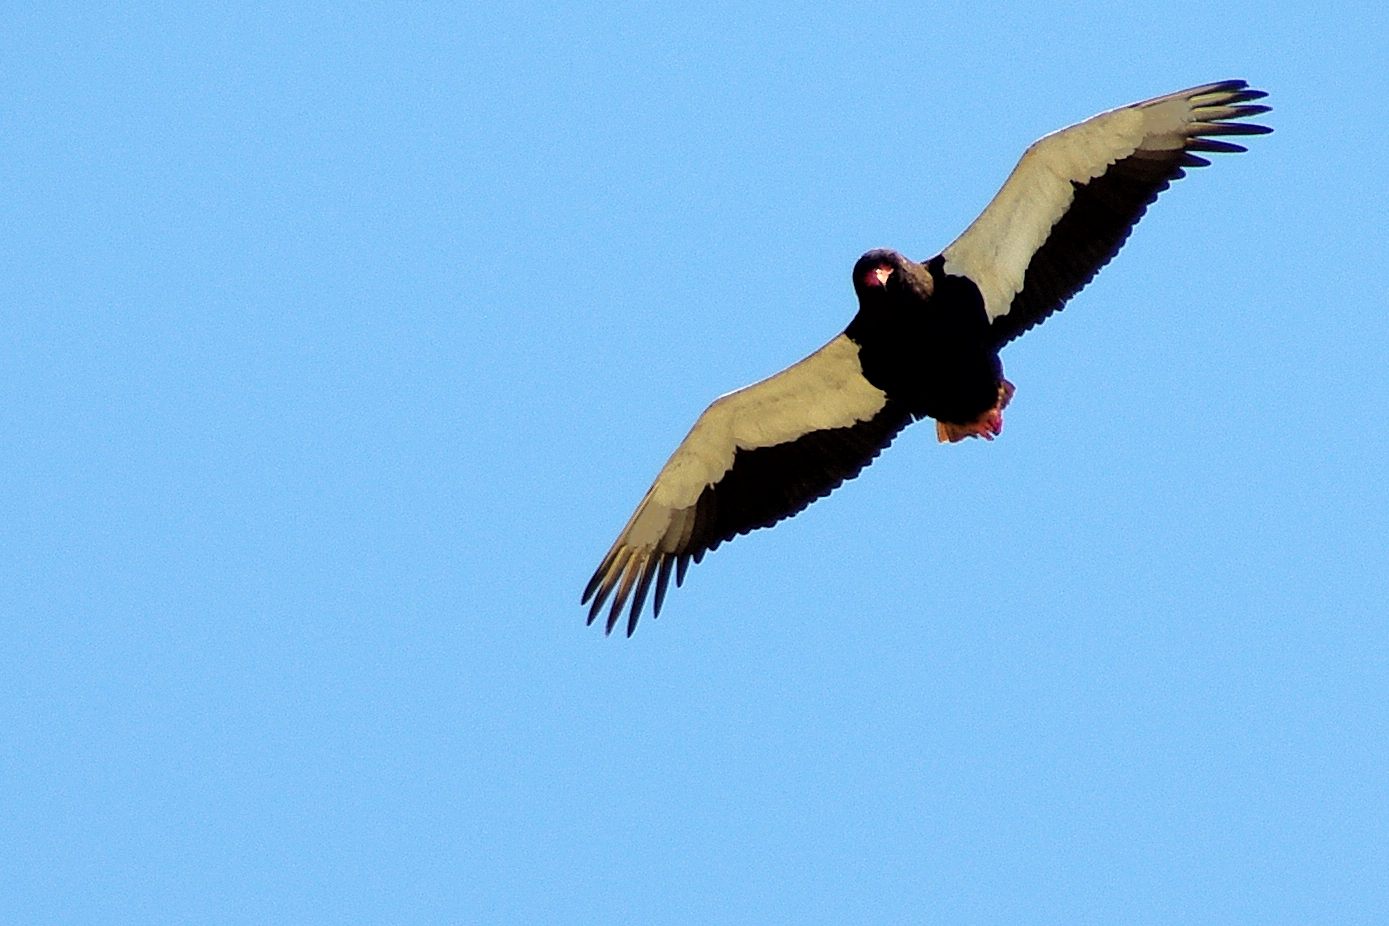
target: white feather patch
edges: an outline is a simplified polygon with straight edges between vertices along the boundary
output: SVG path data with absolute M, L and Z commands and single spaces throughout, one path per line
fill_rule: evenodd
M 1031 145 L 996 196 L 964 233 L 944 251 L 946 273 L 967 276 L 981 288 L 990 320 L 1007 313 L 1015 296 L 1021 291 L 1029 262 L 1073 201 L 1073 183 L 1083 183 L 1098 177 L 1114 162 L 1144 151 L 1170 151 L 1185 148 L 1190 138 L 1193 121 L 1203 114 L 1196 111 L 1228 100 L 1229 90 L 1213 91 L 1214 85 L 1186 90 L 1112 110 L 1048 135 Z
M 842 333 L 816 352 L 774 376 L 721 397 L 707 408 L 660 472 L 617 542 L 635 550 L 659 547 L 667 551 L 679 550 L 693 526 L 692 510 L 702 492 L 731 469 L 737 449 L 753 449 L 786 443 L 814 431 L 847 427 L 872 418 L 886 405 L 886 395 L 863 377 L 857 345 Z
M 863 377 L 857 345 L 842 333 L 815 353 L 769 378 L 719 398 L 704 412 L 662 470 L 653 488 L 653 498 L 672 507 L 693 505 L 705 487 L 714 483 L 732 467 L 735 450 L 766 447 L 788 442 L 813 431 L 846 427 L 870 419 L 885 406 L 886 396 Z
M 1134 109 L 1118 109 L 1047 136 L 1030 146 L 995 198 L 961 236 L 944 251 L 946 273 L 968 277 L 980 287 L 990 320 L 1006 313 L 1023 284 L 1028 264 L 1073 201 L 1073 184 L 1088 181 L 1102 174 L 1110 164 L 1135 152 L 1143 140 L 1145 115 Z

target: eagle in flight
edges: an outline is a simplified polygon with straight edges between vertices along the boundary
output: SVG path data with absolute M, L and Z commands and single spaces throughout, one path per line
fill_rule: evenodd
M 605 627 L 610 634 L 629 601 L 626 632 L 630 636 L 654 585 L 653 616 L 659 613 L 672 576 L 679 587 L 690 564 L 732 537 L 792 516 L 861 472 L 910 422 L 932 417 L 940 442 L 998 437 L 1014 387 L 1003 375 L 999 349 L 1064 306 L 1116 254 L 1150 203 L 1188 168 L 1210 165 L 1199 153 L 1243 152 L 1246 148 L 1218 137 L 1267 134 L 1269 127 L 1242 121 L 1270 110 L 1252 102 L 1267 96 L 1240 79 L 1198 86 L 1109 111 L 1046 136 L 1030 146 L 984 212 L 944 251 L 920 264 L 892 250 L 872 249 L 857 260 L 851 277 L 859 309 L 844 331 L 814 353 L 771 377 L 718 398 L 705 410 L 661 470 L 583 591 L 590 625 L 610 602 Z

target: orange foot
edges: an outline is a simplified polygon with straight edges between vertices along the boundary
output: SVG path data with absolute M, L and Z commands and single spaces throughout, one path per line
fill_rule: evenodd
M 987 440 L 992 440 L 1001 433 L 1003 424 L 1002 414 L 1015 392 L 1014 386 L 1006 380 L 1001 380 L 998 390 L 998 397 L 995 406 L 970 423 L 964 424 L 937 421 L 937 435 L 940 442 L 954 443 L 969 437 L 982 437 Z

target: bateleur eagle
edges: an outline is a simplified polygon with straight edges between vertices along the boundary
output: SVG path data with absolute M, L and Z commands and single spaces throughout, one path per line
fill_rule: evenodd
M 1197 153 L 1241 152 L 1245 148 L 1217 137 L 1263 134 L 1271 129 L 1241 120 L 1270 110 L 1250 102 L 1267 95 L 1236 79 L 1194 87 L 1106 112 L 1044 137 L 1029 147 L 1003 186 L 979 217 L 939 255 L 919 264 L 892 250 L 869 250 L 854 265 L 852 278 L 859 309 L 845 330 L 811 355 L 767 379 L 723 396 L 707 408 L 661 470 L 582 593 L 592 623 L 610 600 L 605 627 L 610 634 L 628 602 L 627 635 L 633 633 L 649 591 L 654 587 L 653 614 L 659 614 L 672 575 L 680 586 L 688 566 L 727 539 L 790 517 L 859 473 L 908 423 L 930 416 L 942 442 L 998 436 L 1013 387 L 1003 376 L 998 349 L 1064 306 L 1115 255 L 1147 208 L 1186 169 L 1211 163 Z

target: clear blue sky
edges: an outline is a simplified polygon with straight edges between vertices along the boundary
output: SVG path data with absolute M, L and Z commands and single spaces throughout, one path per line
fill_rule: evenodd
M 200 8 L 47 4 L 0 14 L 0 378 L 0 920 L 9 923 L 1373 923 L 1389 908 L 1389 492 L 1389 253 L 1385 229 L 1389 17 L 1381 4 L 1048 4 L 871 5 L 481 4 Z M 1030 140 L 1114 105 L 1229 76 L 1270 90 L 1275 133 L 1173 187 L 1093 287 L 1003 357 L 1018 391 L 999 442 L 939 447 L 928 426 L 909 431 L 860 479 L 792 521 L 718 549 L 629 641 L 584 627 L 578 592 L 666 456 L 712 397 L 776 371 L 836 334 L 854 311 L 849 268 L 879 244 L 930 257 L 977 215 Z

